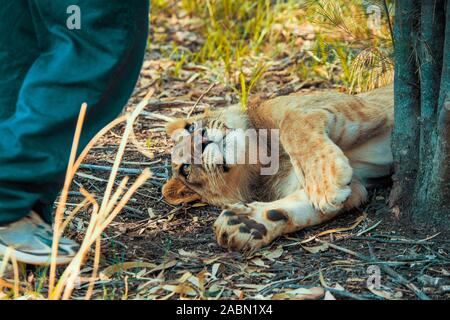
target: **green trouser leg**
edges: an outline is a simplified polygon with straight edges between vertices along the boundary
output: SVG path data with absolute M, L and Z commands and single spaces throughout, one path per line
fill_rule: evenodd
M 0 224 L 15 221 L 28 214 L 32 209 L 41 214 L 46 221 L 50 222 L 53 203 L 63 183 L 76 123 L 81 104 L 86 101 L 89 107 L 80 143 L 80 149 L 104 126 L 118 115 L 128 100 L 136 83 L 143 60 L 147 40 L 149 0 L 2 0 L 0 7 L 0 201 Z M 81 13 L 81 29 L 69 28 L 67 22 L 73 13 L 67 7 L 77 5 Z

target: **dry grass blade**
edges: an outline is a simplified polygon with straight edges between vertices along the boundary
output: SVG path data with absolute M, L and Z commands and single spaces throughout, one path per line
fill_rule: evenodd
M 79 141 L 81 134 L 82 128 L 86 114 L 87 108 L 87 104 L 84 103 L 81 108 L 77 123 L 75 134 L 70 155 L 69 162 L 63 189 L 61 194 L 61 198 L 55 214 L 54 233 L 52 247 L 52 256 L 50 268 L 49 290 L 49 294 L 53 291 L 56 275 L 56 260 L 58 253 L 59 237 L 60 239 L 61 234 L 60 230 L 69 190 L 74 174 L 73 166 L 75 162 L 78 148 Z
M 12 251 L 13 250 L 9 247 L 8 247 L 2 259 L 2 263 L 0 266 L 0 280 L 2 280 L 6 271 L 11 257 Z M 8 283 L 5 280 L 4 282 L 0 282 L 0 292 L 3 288 L 4 287 L 10 287 Z
M 89 202 L 88 199 L 85 199 L 76 206 L 69 215 L 64 221 L 60 229 L 60 236 L 62 236 L 63 235 L 65 230 L 69 224 L 79 212 L 87 206 Z
M 95 280 L 98 274 L 99 265 L 100 261 L 101 247 L 101 238 L 99 237 L 96 239 L 95 248 L 94 265 L 87 293 L 86 292 L 85 300 L 89 300 L 91 299 L 95 283 Z
M 216 85 L 216 83 L 212 83 L 205 92 L 203 92 L 192 107 L 189 111 L 186 117 L 188 119 L 190 118 L 193 112 L 194 112 L 198 105 L 201 101 Z
M 4 275 L 9 261 L 11 256 L 12 250 L 9 246 L 6 251 L 4 257 L 3 255 L 2 263 L 0 267 L 0 277 L 1 279 Z
M 359 53 L 354 60 L 351 67 L 350 82 L 351 80 L 350 91 L 353 92 L 362 92 L 369 91 L 382 86 L 392 83 L 394 75 L 394 66 L 392 60 L 387 55 L 377 48 L 367 48 Z
M 94 269 L 86 298 L 90 298 L 93 286 L 93 282 L 97 275 L 100 253 L 100 248 L 99 241 L 101 234 L 121 211 L 134 193 L 151 175 L 150 171 L 147 168 L 137 179 L 134 183 L 124 195 L 115 208 L 114 205 L 122 193 L 128 180 L 127 178 L 123 180 L 109 202 L 106 203 L 103 210 L 100 208 L 98 213 L 94 210 L 91 221 L 80 249 L 75 257 L 66 269 L 63 275 L 57 291 L 53 297 L 58 300 L 64 288 L 63 299 L 69 299 L 73 291 L 81 269 L 84 260 L 88 253 L 90 247 L 96 242 L 96 246 L 94 262 Z M 116 159 L 120 159 L 119 154 Z M 130 121 L 128 125 L 133 124 Z M 125 139 L 127 135 L 122 138 Z
M 130 115 L 116 119 L 97 134 L 85 148 L 77 160 L 75 158 L 87 107 L 84 103 L 82 107 L 78 120 L 67 171 L 64 186 L 56 213 L 53 244 L 49 286 L 49 299 L 69 299 L 75 287 L 75 283 L 79 278 L 80 271 L 92 245 L 95 244 L 94 267 L 85 299 L 90 299 L 98 272 L 101 246 L 101 234 L 121 211 L 133 194 L 145 181 L 151 177 L 151 172 L 147 169 L 141 174 L 129 189 L 125 191 L 129 178 L 125 177 L 112 195 L 112 190 L 123 155 L 127 143 L 133 130 L 133 124 L 148 102 L 154 91 L 150 91 L 143 100 Z M 111 172 L 101 206 L 99 206 L 94 196 L 81 187 L 80 192 L 87 198 L 75 207 L 63 224 L 63 216 L 70 187 L 75 173 L 90 150 L 98 139 L 116 125 L 127 119 L 127 124 Z M 55 289 L 57 249 L 60 236 L 69 223 L 80 210 L 85 207 L 89 202 L 93 207 L 91 218 L 79 251 L 64 271 Z
M 15 300 L 19 297 L 21 286 L 20 288 L 19 270 L 18 263 L 16 259 L 12 253 L 12 248 L 8 247 L 3 258 L 2 263 L 0 267 L 0 292 L 5 287 L 13 290 Z M 12 266 L 13 270 L 13 274 L 14 282 L 10 283 L 3 279 L 9 261 L 11 261 Z
M 111 122 L 95 135 L 94 137 L 88 144 L 81 153 L 74 165 L 73 168 L 76 172 L 80 166 L 83 161 L 89 152 L 98 140 L 102 137 L 114 127 L 123 122 L 127 120 L 127 115 L 123 115 L 116 119 Z
M 93 195 L 91 194 L 86 190 L 80 187 L 80 191 L 85 197 L 93 207 L 91 216 L 89 224 L 85 234 L 85 237 L 91 234 L 93 228 L 94 228 L 99 209 L 99 206 L 97 201 Z
M 100 209 L 101 212 L 105 209 L 110 198 L 115 179 L 117 175 L 118 169 L 123 156 L 128 139 L 133 129 L 133 125 L 136 119 L 142 111 L 148 104 L 150 98 L 153 94 L 154 91 L 150 91 L 143 100 L 143 101 L 138 104 L 132 114 L 128 116 L 127 121 L 127 125 L 120 144 L 114 164 L 113 164 L 111 173 L 102 202 Z
M 102 233 L 112 221 L 121 211 L 125 205 L 136 191 L 144 182 L 152 176 L 150 172 L 147 168 L 138 178 L 125 194 L 118 204 L 110 214 L 104 214 L 100 212 L 97 217 L 102 217 L 91 223 L 95 226 L 90 233 L 86 235 L 79 251 L 75 257 L 66 269 L 63 275 L 63 280 L 59 289 L 54 298 L 59 298 L 63 287 L 64 289 L 63 299 L 65 300 L 69 299 L 75 287 L 75 283 L 78 279 L 82 263 L 87 254 L 89 249 L 96 240 L 100 237 Z M 67 271 L 67 275 L 65 278 L 64 275 Z
M 118 200 L 122 195 L 129 180 L 129 177 L 125 177 L 121 182 L 118 187 L 116 191 L 111 198 L 110 202 L 108 203 L 108 207 L 106 208 L 105 213 L 109 213 L 112 211 Z
M 133 130 L 132 130 L 130 134 L 130 140 L 132 144 L 136 147 L 136 150 L 146 157 L 150 159 L 154 158 L 154 154 L 153 154 L 145 149 L 147 148 L 142 147 L 137 140 L 135 134 Z
M 19 270 L 18 263 L 16 257 L 13 255 L 11 255 L 11 259 L 13 267 L 14 275 L 14 297 L 16 300 L 19 296 L 20 292 L 20 287 Z
M 337 233 L 341 232 L 348 231 L 355 229 L 360 223 L 366 219 L 367 215 L 368 214 L 364 214 L 360 216 L 359 216 L 352 225 L 348 227 L 336 228 L 323 231 L 307 239 L 301 241 L 300 244 L 304 244 L 312 241 L 317 238 L 328 234 Z

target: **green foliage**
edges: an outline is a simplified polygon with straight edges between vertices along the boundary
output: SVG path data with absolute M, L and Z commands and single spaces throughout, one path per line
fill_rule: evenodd
M 289 66 L 289 71 L 304 81 L 315 80 L 322 80 L 349 92 L 362 92 L 392 82 L 393 72 L 392 52 L 393 47 L 388 18 L 385 11 L 384 0 L 302 0 L 255 0 L 251 1 L 233 0 L 158 0 L 152 2 L 152 21 L 156 28 L 163 23 L 167 23 L 168 17 L 188 20 L 189 32 L 193 32 L 197 38 L 196 46 L 179 48 L 175 42 L 170 42 L 170 48 L 166 53 L 169 59 L 174 61 L 170 76 L 179 77 L 183 67 L 190 64 L 201 65 L 209 69 L 215 77 L 214 81 L 218 81 L 233 89 L 239 97 L 244 109 L 247 104 L 249 96 L 263 79 L 272 62 L 288 56 L 293 57 L 303 52 L 307 56 L 299 63 Z M 376 4 L 380 14 L 379 27 L 375 28 L 368 23 L 374 17 L 367 8 Z M 390 19 L 393 13 L 391 1 L 387 1 Z M 163 41 L 166 35 L 162 35 L 157 41 Z M 158 19 L 159 15 L 166 17 Z
M 390 22 L 393 9 L 393 4 L 389 1 L 379 0 L 367 1 L 366 6 L 362 1 L 308 0 L 308 8 L 307 16 L 310 21 L 319 27 L 320 37 L 317 37 L 318 46 L 323 53 L 322 41 L 329 45 L 328 51 L 333 55 L 332 60 L 336 61 L 340 68 L 339 82 L 347 90 L 351 92 L 359 92 L 371 90 L 377 87 L 393 82 L 393 46 Z M 376 20 L 378 13 L 380 19 Z M 331 57 L 325 56 L 329 61 Z M 388 8 L 388 13 L 384 8 Z
M 194 15 L 200 18 L 205 22 L 201 29 L 201 33 L 206 40 L 202 48 L 196 57 L 199 62 L 203 62 L 206 60 L 223 60 L 229 62 L 235 60 L 237 56 L 243 56 L 249 53 L 257 53 L 270 32 L 271 26 L 274 20 L 274 13 L 276 10 L 276 5 L 272 5 L 270 0 L 239 1 L 235 0 L 184 0 L 185 8 L 190 15 Z
M 268 67 L 268 66 L 263 64 L 259 64 L 253 71 L 250 77 L 250 80 L 247 84 L 246 78 L 243 72 L 240 72 L 239 78 L 240 82 L 240 92 L 238 92 L 239 98 L 240 96 L 240 101 L 241 105 L 244 110 L 247 108 L 248 102 L 249 97 L 252 90 L 252 89 L 258 81 L 264 74 Z
M 241 104 L 245 109 L 251 91 L 255 84 L 262 76 L 267 67 L 262 61 L 256 61 L 256 67 L 250 66 L 250 73 L 244 70 L 245 66 L 254 64 L 250 60 L 261 52 L 264 44 L 270 41 L 271 29 L 275 19 L 275 14 L 280 11 L 278 2 L 273 3 L 269 0 L 240 1 L 236 0 L 182 0 L 182 6 L 190 16 L 197 17 L 203 22 L 199 29 L 199 33 L 205 40 L 200 50 L 191 57 L 194 62 L 202 64 L 212 61 L 217 61 L 221 62 L 224 70 L 218 70 L 217 74 L 219 79 L 233 88 L 240 98 Z

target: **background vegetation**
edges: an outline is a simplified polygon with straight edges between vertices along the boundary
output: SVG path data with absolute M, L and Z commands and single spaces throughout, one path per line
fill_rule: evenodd
M 149 46 L 139 82 L 126 110 L 135 122 L 133 130 L 123 125 L 126 115 L 117 119 L 113 128 L 97 141 L 75 174 L 65 207 L 58 201 L 67 221 L 64 225 L 69 236 L 85 243 L 83 254 L 70 269 L 40 268 L 30 270 L 14 263 L 9 275 L 2 278 L 8 267 L 6 263 L 0 263 L 0 299 L 18 298 L 31 299 L 49 298 L 146 299 L 175 299 L 180 298 L 203 299 L 291 299 L 322 298 L 327 290 L 327 298 L 380 299 L 415 298 L 423 293 L 400 284 L 398 276 L 384 277 L 382 290 L 370 291 L 366 286 L 367 266 L 374 259 L 358 254 L 371 242 L 381 264 L 390 264 L 418 284 L 419 278 L 426 275 L 437 277 L 447 276 L 444 253 L 435 254 L 442 246 L 434 234 L 418 241 L 398 234 L 399 227 L 387 220 L 392 215 L 386 205 L 387 190 L 377 190 L 365 208 L 328 224 L 280 239 L 251 258 L 226 252 L 217 246 L 211 226 L 218 213 L 217 208 L 200 204 L 173 207 L 163 202 L 159 188 L 169 176 L 170 142 L 164 132 L 163 126 L 173 118 L 186 117 L 210 107 L 220 108 L 239 101 L 245 107 L 251 94 L 269 97 L 295 92 L 329 89 L 357 93 L 390 83 L 393 79 L 393 44 L 390 23 L 394 15 L 392 1 L 371 0 L 152 0 Z M 153 175 L 115 211 L 99 210 L 96 227 L 92 223 L 95 199 L 100 203 L 107 193 L 132 190 L 132 181 L 149 167 Z M 439 297 L 445 294 L 433 288 L 431 293 Z M 113 163 L 118 171 L 109 178 Z M 131 143 L 124 143 L 129 135 Z
M 182 66 L 188 64 L 200 64 L 212 71 L 213 77 L 235 90 L 245 105 L 250 92 L 270 67 L 273 62 L 281 59 L 297 61 L 284 71 L 298 76 L 302 81 L 324 80 L 348 92 L 362 92 L 393 82 L 393 46 L 390 22 L 394 13 L 391 1 L 378 0 L 374 1 L 351 0 L 347 1 L 321 0 L 257 0 L 251 1 L 229 0 L 158 0 L 153 2 L 152 24 L 154 33 L 151 39 L 153 43 L 166 43 L 169 35 L 157 32 L 161 26 L 180 20 L 186 22 L 186 31 L 179 34 L 178 37 L 191 37 L 192 47 L 181 46 L 175 41 L 167 45 L 165 54 L 168 58 L 178 61 L 171 71 L 177 77 Z M 168 14 L 174 19 L 166 19 Z

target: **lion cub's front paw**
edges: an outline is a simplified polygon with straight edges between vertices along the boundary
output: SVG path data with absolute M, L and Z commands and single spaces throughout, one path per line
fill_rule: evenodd
M 276 226 L 264 217 L 264 210 L 256 206 L 240 204 L 230 206 L 230 207 L 222 212 L 214 224 L 215 234 L 219 245 L 232 251 L 253 251 L 262 247 L 268 244 L 278 236 Z
M 323 165 L 325 167 L 310 175 L 312 176 L 307 182 L 306 191 L 313 205 L 323 213 L 334 213 L 340 210 L 344 207 L 344 204 L 351 195 L 352 191 L 351 186 L 353 171 L 346 157 L 336 155 L 334 158 L 330 159 L 329 163 Z

